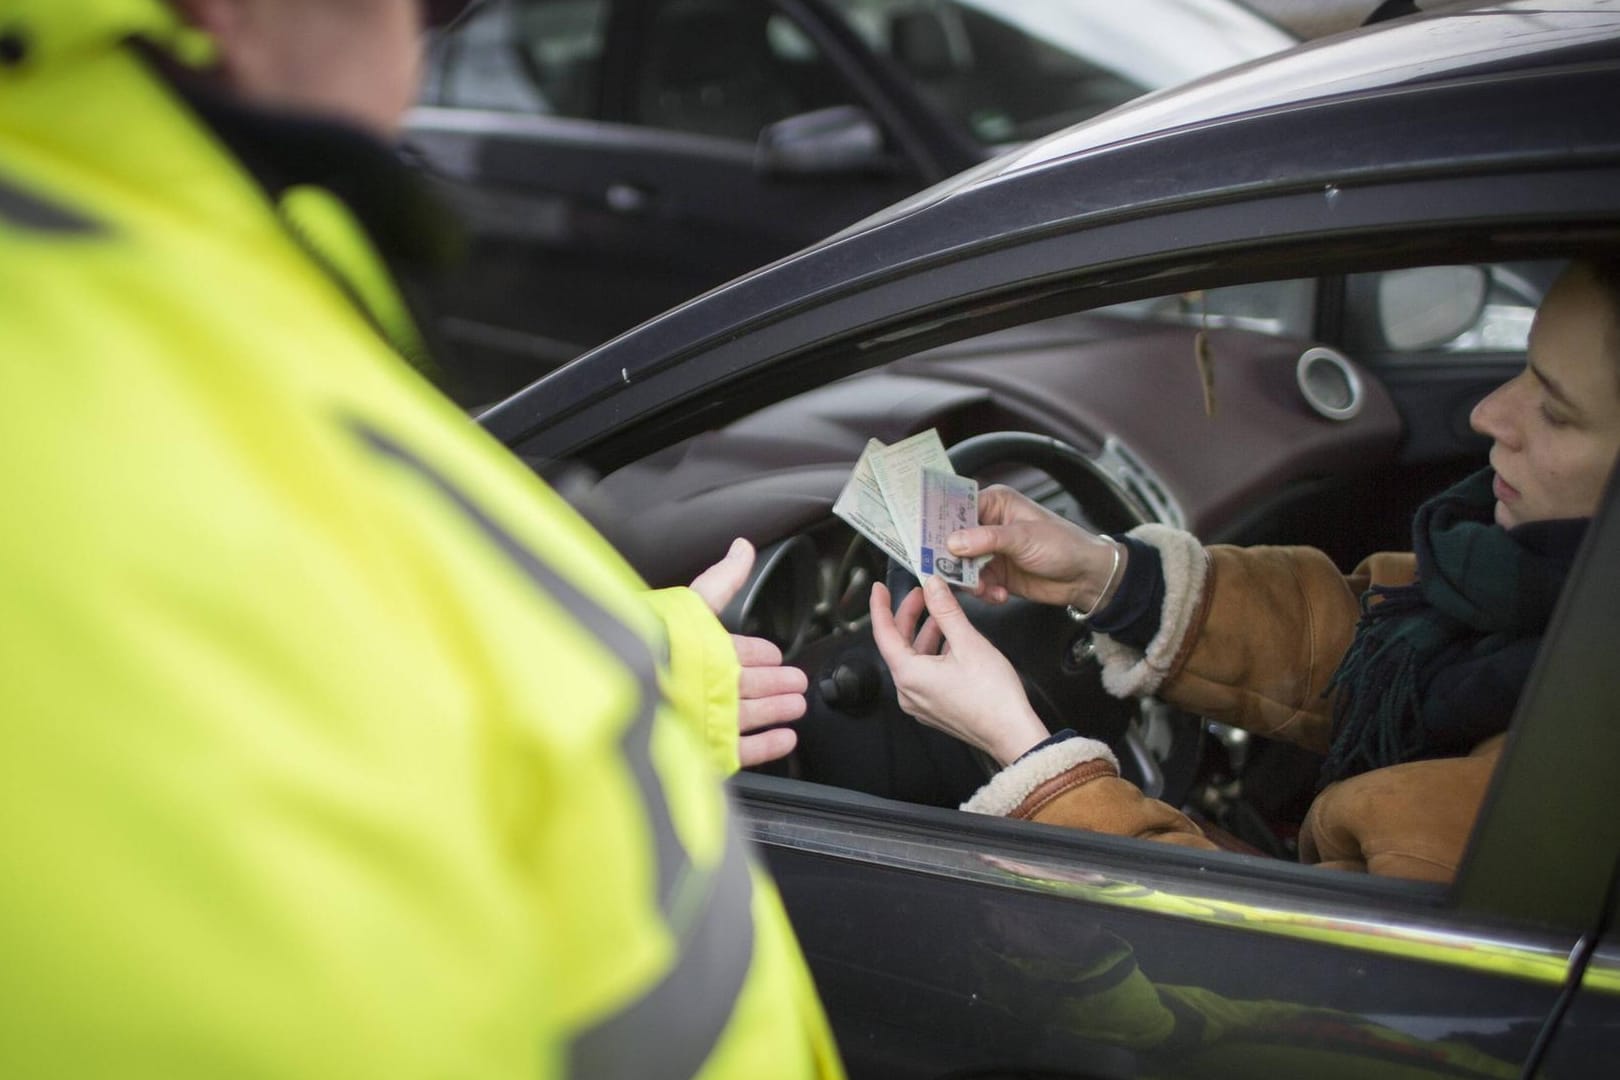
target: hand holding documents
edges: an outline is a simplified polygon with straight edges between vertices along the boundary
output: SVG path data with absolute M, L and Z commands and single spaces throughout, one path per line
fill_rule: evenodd
M 875 438 L 869 441 L 832 510 L 920 580 L 934 574 L 952 584 L 971 588 L 977 586 L 979 570 L 987 558 L 960 559 L 947 552 L 944 541 L 952 532 L 977 525 L 977 483 L 971 479 L 956 475 L 936 430 L 931 429 L 887 447 Z

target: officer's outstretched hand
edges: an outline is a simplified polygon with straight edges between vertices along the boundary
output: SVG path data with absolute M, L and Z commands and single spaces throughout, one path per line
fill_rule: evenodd
M 798 720 L 806 711 L 807 678 L 803 670 L 785 665 L 779 648 L 763 638 L 732 634 L 732 639 L 741 665 L 739 723 L 739 760 L 744 768 L 779 759 L 794 750 L 798 737 L 794 729 L 774 726 Z M 714 613 L 720 614 L 746 581 L 754 563 L 755 552 L 748 540 L 737 538 L 722 560 L 704 571 L 690 584 Z
M 989 753 L 1000 765 L 1007 765 L 1048 736 L 1047 729 L 1031 707 L 1018 675 L 1007 658 L 972 625 L 944 580 L 930 575 L 919 589 L 912 590 L 892 614 L 890 592 L 881 582 L 873 585 L 870 608 L 874 641 L 890 669 L 902 709 L 917 720 Z M 917 624 L 925 603 L 931 617 L 917 630 Z

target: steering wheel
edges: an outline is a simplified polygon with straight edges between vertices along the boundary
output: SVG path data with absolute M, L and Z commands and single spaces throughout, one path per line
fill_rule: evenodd
M 797 724 L 801 739 L 794 763 L 796 774 L 806 779 L 913 802 L 954 807 L 973 794 L 997 768 L 986 755 L 905 715 L 899 708 L 895 689 L 867 628 L 860 632 L 813 645 L 796 659 L 810 675 L 807 716 Z M 1204 726 L 1198 718 L 1155 702 L 1117 699 L 1101 688 L 1099 663 L 1092 655 L 1090 631 L 1060 608 L 1015 598 L 992 606 L 963 593 L 958 598 L 974 625 L 1012 662 L 1038 715 L 1052 732 L 1068 727 L 1109 744 L 1120 760 L 1122 773 L 1149 794 L 1179 805 L 1194 779 L 1202 755 Z M 1089 457 L 1060 440 L 1023 432 L 996 432 L 965 439 L 948 451 L 955 471 L 974 476 L 993 466 L 1030 466 L 1049 475 L 1075 503 L 1081 525 L 1095 532 L 1119 533 L 1151 519 L 1137 500 Z M 896 603 L 916 582 L 908 570 L 890 561 L 887 576 Z

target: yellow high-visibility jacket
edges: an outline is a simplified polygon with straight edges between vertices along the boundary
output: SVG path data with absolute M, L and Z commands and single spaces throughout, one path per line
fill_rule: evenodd
M 778 897 L 747 851 L 729 812 L 715 759 L 735 767 L 737 663 L 726 634 L 689 589 L 653 595 L 585 522 L 400 359 L 418 344 L 410 316 L 357 212 L 300 168 L 354 177 L 335 130 L 303 156 L 299 123 L 270 117 L 246 135 L 203 121 L 131 37 L 190 62 L 208 51 L 158 0 L 0 0 L 0 1077 L 97 1077 L 807 1077 L 839 1074 L 827 1027 Z M 268 139 L 293 182 L 268 186 L 244 168 L 236 139 Z

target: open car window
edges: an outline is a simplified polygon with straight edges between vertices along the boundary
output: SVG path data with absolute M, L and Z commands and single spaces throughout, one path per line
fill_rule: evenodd
M 966 986 L 1000 1009 L 1084 983 L 1090 966 L 1128 962 L 1166 1000 L 1195 985 L 1252 1020 L 1280 1001 L 1338 1002 L 1312 1015 L 1422 1054 L 1449 1055 L 1483 1069 L 1519 1053 L 1532 1014 L 1549 1000 L 1565 971 L 1560 935 L 1522 927 L 1507 934 L 1456 909 L 1452 887 L 1300 865 L 1297 830 L 1314 797 L 1322 757 L 1292 744 L 1180 714 L 1161 700 L 1123 703 L 1098 690 L 1077 693 L 1052 674 L 1094 662 L 1049 622 L 1030 634 L 985 608 L 969 609 L 1024 667 L 1032 698 L 1066 711 L 1050 720 L 1111 741 L 1126 776 L 1222 835 L 1224 850 L 1208 852 L 954 810 L 990 772 L 975 755 L 882 706 L 892 688 L 862 650 L 870 583 L 897 575 L 889 560 L 827 513 L 823 508 L 764 551 L 762 572 L 732 615 L 739 630 L 773 639 L 810 674 L 812 706 L 793 759 L 742 775 L 734 784 L 781 881 L 822 983 L 854 1015 L 908 1017 L 898 987 L 930 1001 Z M 934 346 L 790 398 L 607 478 L 608 492 L 639 500 L 655 489 L 704 518 L 749 506 L 762 519 L 837 492 L 866 437 L 890 442 L 935 426 L 952 446 L 996 433 L 1027 432 L 1069 443 L 1110 466 L 1126 506 L 1152 517 L 1131 484 L 1157 486 L 1205 539 L 1314 544 L 1335 552 L 1344 570 L 1369 550 L 1399 546 L 1418 502 L 1483 463 L 1480 445 L 1459 440 L 1443 466 L 1403 458 L 1401 410 L 1345 344 L 1267 323 L 1140 317 L 1140 311 L 1175 311 L 1192 289 L 1061 314 Z M 1304 399 L 1296 361 L 1311 349 L 1331 347 L 1366 381 L 1364 411 L 1345 421 L 1321 416 Z M 1121 511 L 1025 462 L 1006 461 L 993 473 L 1060 513 L 1094 525 Z M 1127 1037 L 1096 1001 L 1043 1028 L 1083 1036 L 1087 1054 L 1131 1053 Z M 1392 989 L 1375 998 L 1342 989 L 1346 980 L 1469 996 L 1482 1006 L 1466 1024 Z M 962 947 L 915 951 L 891 937 L 881 946 L 847 928 L 851 911 L 864 912 L 877 932 L 909 941 L 903 927 Z M 1208 289 L 1211 298 L 1318 294 L 1316 278 Z M 1206 415 L 1193 342 L 1202 332 L 1217 363 L 1215 416 Z M 1365 512 L 1374 497 L 1392 504 L 1387 515 Z M 656 518 L 660 540 L 685 542 Z M 1254 980 L 1257 956 L 1272 981 Z M 1540 986 L 1529 994 L 1510 969 Z
M 1122 303 L 1102 309 L 1108 314 L 1145 321 L 1209 327 L 1232 327 L 1276 335 L 1307 336 L 1313 333 L 1315 325 L 1317 284 L 1315 279 L 1297 279 L 1286 281 L 1224 286 Z
M 875 53 L 887 57 L 915 83 L 919 92 L 987 147 L 1035 138 L 1098 114 L 1154 89 L 1179 83 L 1292 43 L 1288 34 L 1239 5 L 1138 2 L 1132 9 L 1068 0 L 1036 4 L 989 0 L 831 0 L 831 5 Z
M 1358 349 L 1391 364 L 1450 356 L 1460 363 L 1482 354 L 1503 353 L 1522 354 L 1528 346 L 1529 330 L 1538 304 L 1563 264 L 1556 259 L 1461 266 L 1446 266 L 1352 275 L 1345 284 L 1352 305 L 1345 335 Z
M 1406 386 L 1399 402 L 1358 359 L 1351 337 L 1319 337 L 1317 311 L 1325 287 L 1345 289 L 1328 301 L 1351 322 L 1399 320 L 1401 292 L 1362 288 L 1363 283 L 1427 274 L 1465 289 L 1473 275 L 1420 265 L 1329 277 L 1222 283 L 1053 315 L 937 345 L 789 398 L 613 473 L 599 487 L 612 503 L 639 506 L 643 531 L 660 538 L 656 551 L 642 550 L 656 584 L 677 584 L 702 566 L 695 553 L 721 550 L 730 531 L 752 536 L 766 548 L 758 575 L 729 616 L 738 631 L 771 639 L 809 675 L 811 708 L 795 756 L 762 774 L 915 807 L 955 808 L 990 777 L 981 756 L 900 714 L 886 669 L 871 647 L 867 597 L 873 582 L 906 580 L 883 553 L 826 511 L 868 439 L 891 443 L 934 427 L 949 446 L 1015 433 L 1060 442 L 1096 467 L 1091 481 L 1048 469 L 1050 462 L 1014 447 L 976 473 L 982 481 L 1011 483 L 1050 509 L 1097 530 L 1120 532 L 1144 521 L 1185 526 L 1206 543 L 1308 545 L 1321 549 L 1344 574 L 1372 551 L 1409 549 L 1412 516 L 1420 502 L 1484 465 L 1484 444 L 1466 431 L 1441 452 L 1406 458 L 1406 413 L 1425 409 L 1425 394 L 1452 404 L 1454 380 Z M 1012 612 L 969 601 L 968 612 L 1012 658 L 1050 731 L 1073 727 L 1114 747 L 1124 777 L 1193 817 L 1260 872 L 1298 871 L 1298 831 L 1318 788 L 1320 752 L 1185 712 L 1156 699 L 1122 699 L 1102 690 L 1090 632 L 1035 604 Z M 1478 324 L 1488 298 L 1482 293 L 1452 306 L 1459 333 Z M 1323 381 L 1342 379 L 1328 389 L 1353 394 L 1352 408 L 1323 409 Z M 1466 394 L 1477 401 L 1501 378 L 1487 370 Z M 1141 841 L 1144 857 L 1157 858 L 1165 848 Z M 1300 362 L 1318 353 L 1326 369 Z

